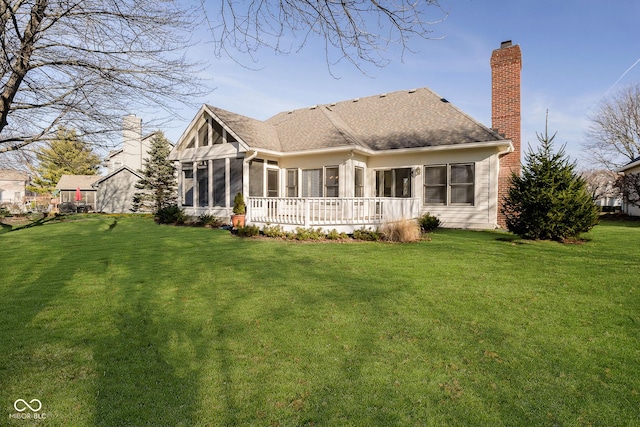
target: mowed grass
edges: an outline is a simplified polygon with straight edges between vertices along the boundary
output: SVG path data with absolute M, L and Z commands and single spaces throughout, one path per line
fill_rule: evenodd
M 182 227 L 160 226 L 145 218 L 92 217 L 84 220 L 52 223 L 0 235 L 0 424 L 68 426 L 300 426 L 445 426 L 632 426 L 640 423 L 640 222 L 604 222 L 587 235 L 586 244 L 518 241 L 506 233 L 441 230 L 431 235 L 432 240 L 413 244 L 365 243 L 303 243 L 232 237 L 227 231 Z M 40 399 L 45 419 L 11 419 L 16 399 Z

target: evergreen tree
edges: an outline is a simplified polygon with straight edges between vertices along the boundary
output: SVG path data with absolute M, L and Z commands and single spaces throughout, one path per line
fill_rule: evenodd
M 37 165 L 30 167 L 33 174 L 32 185 L 27 189 L 39 193 L 47 193 L 53 190 L 63 174 L 80 175 L 94 175 L 98 172 L 101 161 L 99 156 L 93 152 L 91 147 L 79 139 L 75 130 L 59 127 L 56 132 L 56 138 L 39 148 L 36 152 Z
M 582 177 L 575 172 L 575 163 L 571 163 L 565 155 L 563 146 L 557 153 L 553 153 L 553 141 L 555 134 L 549 138 L 546 127 L 544 136 L 536 134 L 541 145 L 536 153 L 529 149 L 521 175 L 513 174 L 511 178 L 511 185 L 507 196 L 504 201 L 502 212 L 505 216 L 508 230 L 524 238 L 531 239 L 548 239 L 561 241 L 576 238 L 582 233 L 590 230 L 598 221 L 599 211 L 587 190 L 586 183 Z
M 176 203 L 177 199 L 177 183 L 175 173 L 175 169 L 172 163 L 168 158 L 171 149 L 171 145 L 162 132 L 158 132 L 153 135 L 148 153 L 150 157 L 143 159 L 143 168 L 139 171 L 143 177 L 135 184 L 135 188 L 142 191 L 136 192 L 134 196 L 132 211 L 149 211 L 156 213 L 160 210 Z

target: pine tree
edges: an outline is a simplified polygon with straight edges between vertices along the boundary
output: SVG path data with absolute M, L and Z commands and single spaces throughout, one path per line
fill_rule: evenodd
M 529 148 L 521 175 L 513 174 L 511 178 L 511 185 L 507 196 L 504 201 L 502 212 L 505 216 L 508 230 L 524 238 L 531 239 L 547 239 L 561 241 L 578 238 L 581 233 L 589 231 L 598 221 L 599 211 L 589 194 L 584 179 L 575 172 L 575 163 L 571 163 L 565 155 L 564 146 L 555 154 L 553 150 L 553 141 L 555 134 L 549 137 L 546 127 L 544 135 L 536 134 L 541 145 L 536 153 Z
M 143 177 L 135 184 L 135 188 L 142 191 L 136 192 L 134 195 L 132 211 L 149 211 L 156 213 L 160 210 L 176 203 L 177 199 L 177 183 L 175 173 L 175 169 L 172 163 L 168 158 L 171 149 L 171 145 L 162 132 L 157 132 L 152 137 L 148 153 L 150 157 L 143 159 L 143 168 L 139 171 Z
M 47 144 L 39 148 L 36 152 L 37 165 L 30 167 L 33 174 L 32 185 L 27 189 L 39 193 L 47 193 L 53 191 L 61 176 L 65 174 L 78 175 L 94 175 L 98 172 L 101 161 L 99 156 L 93 152 L 91 147 L 79 139 L 75 130 L 59 127 L 55 138 Z

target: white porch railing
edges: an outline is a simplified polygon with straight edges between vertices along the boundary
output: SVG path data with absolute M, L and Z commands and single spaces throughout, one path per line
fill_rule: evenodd
M 417 218 L 420 212 L 419 199 L 403 198 L 279 198 L 249 197 L 247 205 L 247 222 L 289 226 L 312 227 L 343 226 L 378 226 L 384 222 L 398 220 L 402 218 Z

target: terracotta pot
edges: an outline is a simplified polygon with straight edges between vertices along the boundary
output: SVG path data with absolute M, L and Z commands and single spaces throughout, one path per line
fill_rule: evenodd
M 236 229 L 236 228 L 245 226 L 245 214 L 233 214 L 235 215 L 231 215 L 231 220 L 232 228 Z

